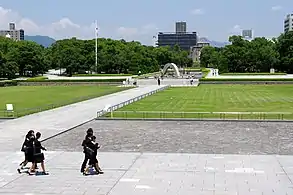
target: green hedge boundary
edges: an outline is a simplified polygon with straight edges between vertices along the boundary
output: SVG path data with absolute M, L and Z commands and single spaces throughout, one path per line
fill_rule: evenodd
M 280 82 L 293 81 L 293 78 L 203 78 L 199 79 L 199 81 L 210 82 L 215 82 L 220 81 L 218 82 L 224 81 L 228 81 L 226 82 L 233 81 L 264 81 L 262 82 L 269 81 L 278 81 Z
M 29 79 L 31 80 L 27 80 L 19 81 L 20 82 L 51 82 L 55 83 L 54 82 L 58 83 L 63 82 L 91 82 L 106 83 L 121 82 L 121 83 L 127 79 L 64 79 L 58 80 L 50 79 L 52 80 L 48 79 Z
M 2 80 L 4 81 L 0 81 L 0 87 L 13 86 L 17 86 L 17 84 L 18 82 L 14 80 Z
M 223 73 L 219 75 L 226 76 L 245 76 L 260 75 L 287 75 L 287 73 L 280 72 L 278 73 Z
M 106 77 L 110 76 L 113 77 L 118 76 L 116 77 L 123 76 L 134 76 L 131 74 L 76 74 L 72 76 L 75 77 Z

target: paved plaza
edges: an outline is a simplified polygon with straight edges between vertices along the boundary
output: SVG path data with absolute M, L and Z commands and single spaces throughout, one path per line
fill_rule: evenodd
M 79 152 L 46 152 L 46 165 L 50 174 L 46 176 L 28 176 L 26 173 L 21 175 L 16 172 L 15 168 L 24 155 L 20 153 L 0 153 L 2 168 L 0 172 L 0 194 L 15 195 L 55 195 L 59 194 L 74 195 L 196 195 L 269 195 L 273 194 L 278 195 L 293 195 L 293 189 L 292 180 L 293 173 L 292 156 L 258 155 L 230 155 L 210 154 L 138 153 L 100 153 L 99 156 L 101 164 L 105 172 L 103 175 L 83 176 L 78 171 L 83 155 Z
M 51 150 L 72 151 L 81 151 L 81 138 L 85 136 L 85 131 L 89 128 L 93 128 L 99 142 L 102 146 L 100 151 L 107 152 L 139 152 L 172 153 L 189 153 L 212 154 L 241 154 L 245 155 L 254 154 L 258 155 L 267 154 L 293 155 L 293 149 L 292 145 L 293 135 L 293 123 L 287 122 L 232 122 L 192 121 L 147 121 L 133 120 L 129 121 L 125 120 L 95 120 L 72 130 L 55 138 L 49 140 L 43 143 Z

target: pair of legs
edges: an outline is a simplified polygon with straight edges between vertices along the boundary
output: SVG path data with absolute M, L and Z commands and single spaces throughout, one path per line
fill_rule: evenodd
M 85 173 L 84 172 L 86 168 L 87 162 L 89 161 L 90 157 L 86 154 L 85 154 L 84 158 L 81 168 L 80 172 L 81 170 L 81 173 Z
M 37 164 L 36 162 L 32 162 L 32 165 L 29 171 L 30 173 L 35 172 L 35 171 Z M 45 174 L 46 173 L 45 168 L 44 161 L 39 162 L 41 163 L 42 172 Z
M 90 168 L 93 167 L 95 168 L 93 169 L 95 169 L 97 173 L 103 174 L 103 172 L 100 167 L 99 164 L 98 160 L 96 158 L 96 157 L 92 159 L 90 159 L 89 166 L 85 169 L 84 173 L 88 173 Z

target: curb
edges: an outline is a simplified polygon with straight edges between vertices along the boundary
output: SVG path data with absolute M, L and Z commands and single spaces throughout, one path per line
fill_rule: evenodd
M 66 130 L 62 131 L 58 133 L 48 137 L 48 138 L 43 139 L 41 142 L 44 142 L 48 140 L 58 136 L 62 134 L 66 133 L 74 129 L 90 122 L 94 121 L 95 119 L 96 118 L 89 120 L 78 125 L 72 127 Z
M 288 122 L 286 123 L 290 122 L 293 123 L 293 120 L 265 120 L 267 119 L 262 120 L 244 119 L 239 120 L 237 119 L 202 119 L 178 118 L 144 118 L 114 118 L 101 117 L 93 119 L 96 120 L 105 120 L 130 121 L 196 121 L 200 122 L 201 121 L 220 122 Z

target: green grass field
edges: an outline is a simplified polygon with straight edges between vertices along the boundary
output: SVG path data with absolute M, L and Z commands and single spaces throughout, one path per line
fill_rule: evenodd
M 26 86 L 8 87 L 4 87 L 0 88 L 0 118 L 8 114 L 4 112 L 6 104 L 13 104 L 15 112 L 17 116 L 21 116 L 53 108 L 62 106 L 97 97 L 109 94 L 127 89 L 128 88 L 122 88 L 115 86 L 93 86 L 78 85 L 74 86 Z
M 288 119 L 293 119 L 293 114 L 287 114 L 281 115 L 272 112 L 293 112 L 293 85 L 218 85 L 201 85 L 195 88 L 170 88 L 127 106 L 113 113 L 113 117 L 134 118 L 221 118 L 229 118 L 233 119 L 238 117 L 246 119 L 258 119 L 262 118 L 275 119 L 283 118 Z M 266 114 L 253 114 L 249 113 L 243 114 L 224 114 L 192 113 L 187 112 L 271 112 Z

